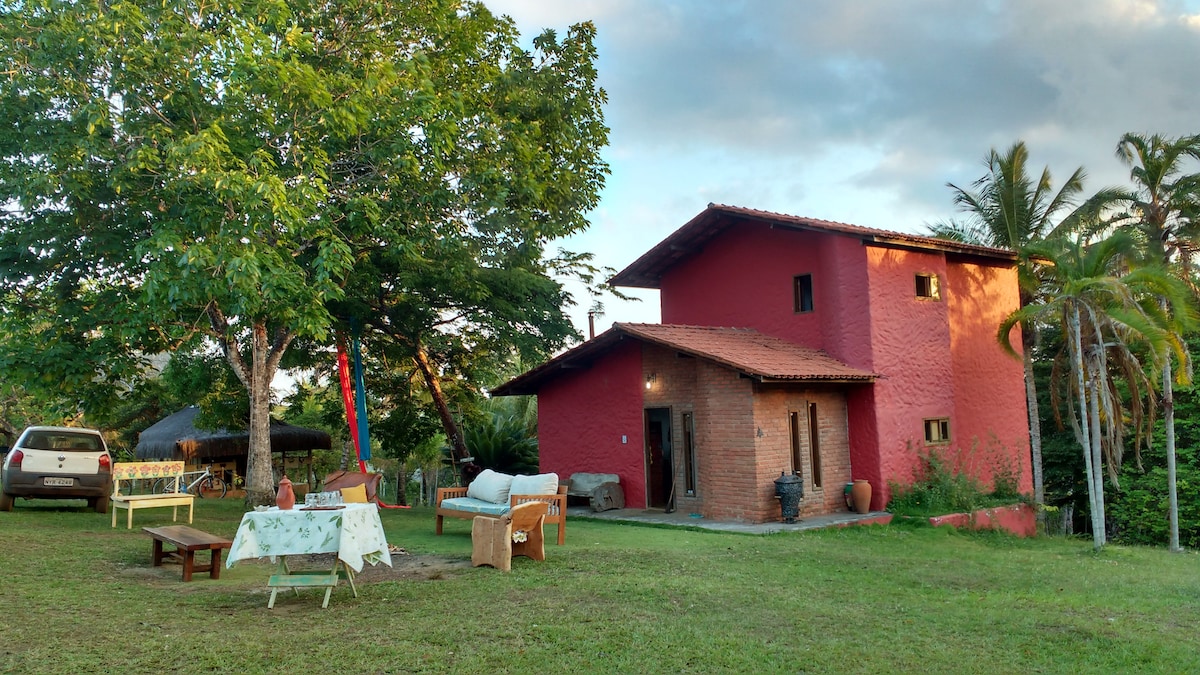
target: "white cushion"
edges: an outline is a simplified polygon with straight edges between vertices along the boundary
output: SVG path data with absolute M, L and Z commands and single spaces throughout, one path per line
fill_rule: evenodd
M 488 502 L 507 505 L 509 502 L 510 486 L 513 480 L 513 476 L 496 472 L 490 469 L 485 469 L 468 486 L 467 496 L 473 498 Z
M 547 473 L 531 476 L 518 475 L 513 478 L 510 488 L 510 495 L 552 495 L 557 493 L 559 482 L 558 475 L 554 473 Z

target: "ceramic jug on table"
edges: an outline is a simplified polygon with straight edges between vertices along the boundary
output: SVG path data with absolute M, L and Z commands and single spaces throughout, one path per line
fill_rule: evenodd
M 280 480 L 276 497 L 276 503 L 279 509 L 284 510 L 288 510 L 292 509 L 295 503 L 295 496 L 292 483 L 285 473 Z

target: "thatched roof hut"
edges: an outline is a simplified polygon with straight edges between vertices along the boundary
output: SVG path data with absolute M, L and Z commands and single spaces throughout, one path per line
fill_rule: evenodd
M 200 410 L 195 406 L 190 406 L 163 419 L 141 432 L 135 451 L 137 459 L 158 460 L 180 460 L 193 461 L 232 457 L 244 457 L 248 454 L 249 432 L 232 432 L 224 430 L 199 430 L 193 423 Z M 272 451 L 288 453 L 318 449 L 330 449 L 332 445 L 331 436 L 326 432 L 292 425 L 272 419 L 270 432 Z

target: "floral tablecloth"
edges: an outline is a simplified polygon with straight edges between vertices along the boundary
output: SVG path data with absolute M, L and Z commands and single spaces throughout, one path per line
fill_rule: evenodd
M 238 560 L 269 557 L 274 561 L 279 556 L 336 552 L 340 560 L 357 572 L 362 570 L 364 563 L 392 565 L 389 550 L 376 504 L 348 504 L 341 510 L 302 510 L 299 506 L 290 510 L 280 510 L 274 507 L 265 511 L 252 511 L 244 514 L 228 556 L 226 566 L 231 568 Z

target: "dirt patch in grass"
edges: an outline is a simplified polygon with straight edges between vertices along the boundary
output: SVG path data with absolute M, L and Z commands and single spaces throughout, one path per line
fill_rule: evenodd
M 412 555 L 400 549 L 391 551 L 392 567 L 382 564 L 373 565 L 366 563 L 361 571 L 355 573 L 355 583 L 368 583 L 399 580 L 433 580 L 442 578 L 457 571 L 471 568 L 471 561 L 461 559 L 435 555 Z M 289 566 L 293 569 L 318 570 L 333 567 L 334 554 L 324 554 L 293 556 L 288 557 Z
M 405 580 L 434 580 L 443 578 L 471 567 L 471 560 L 435 555 L 412 555 L 401 549 L 391 551 L 392 567 L 382 564 L 373 565 L 366 563 L 360 572 L 355 573 L 355 584 Z M 118 565 L 123 575 L 136 578 L 157 579 L 169 578 L 178 580 L 181 573 L 179 565 L 166 560 L 164 565 L 157 568 L 150 566 L 148 561 L 143 565 Z M 287 556 L 290 569 L 316 570 L 332 568 L 335 554 L 324 554 Z M 239 565 L 257 565 L 273 571 L 276 565 L 267 559 L 257 561 L 243 560 Z M 208 572 L 198 572 L 194 578 L 208 578 Z M 202 553 L 198 555 L 207 563 L 207 554 Z

